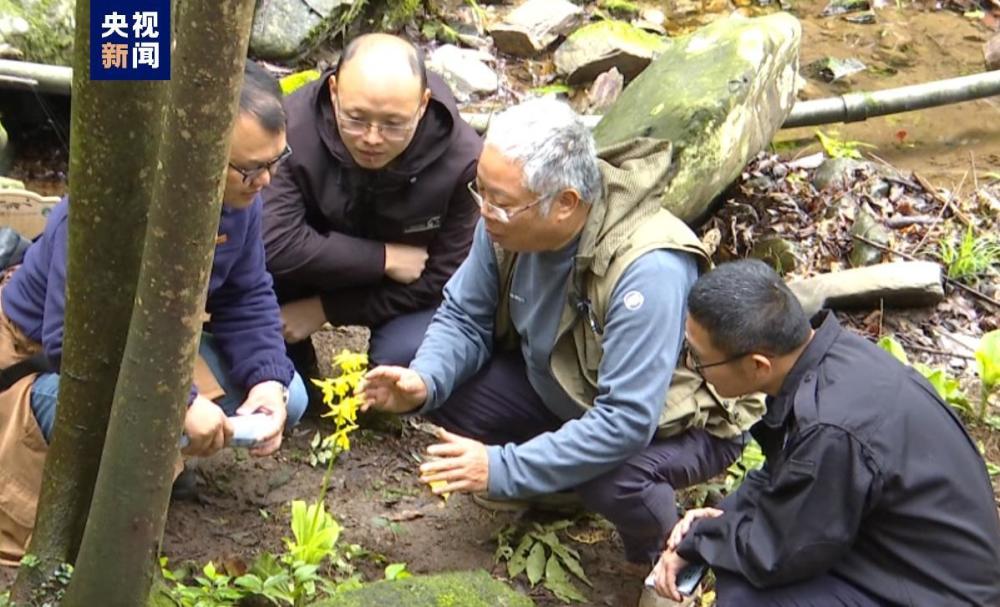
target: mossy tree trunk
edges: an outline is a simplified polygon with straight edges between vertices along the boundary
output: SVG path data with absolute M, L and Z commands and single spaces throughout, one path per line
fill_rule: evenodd
M 254 5 L 254 0 L 181 1 L 175 2 L 173 68 L 157 185 L 150 212 L 136 300 L 93 501 L 73 578 L 62 605 L 68 607 L 112 606 L 131 607 L 146 604 L 154 578 L 180 432 L 193 369 L 220 211 L 222 189 Z
M 89 80 L 89 2 L 76 3 L 75 73 L 71 125 L 69 240 L 66 316 L 59 403 L 50 449 L 46 461 L 36 526 L 28 551 L 41 559 L 38 567 L 20 569 L 12 594 L 15 601 L 24 602 L 59 563 L 74 561 L 82 537 L 98 469 L 119 368 L 125 346 L 145 233 L 148 202 L 151 195 L 167 83 L 155 82 L 95 82 Z

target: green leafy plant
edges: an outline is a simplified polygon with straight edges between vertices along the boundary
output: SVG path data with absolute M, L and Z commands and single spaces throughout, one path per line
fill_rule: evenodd
M 739 459 L 734 462 L 727 469 L 725 484 L 726 493 L 730 493 L 738 487 L 744 480 L 748 473 L 763 466 L 765 458 L 757 441 L 751 440 L 745 447 Z
M 1000 265 L 1000 244 L 994 236 L 989 235 L 977 236 L 970 225 L 960 239 L 945 239 L 939 242 L 937 256 L 947 269 L 947 276 L 952 279 L 964 282 L 973 282 L 994 271 L 995 267 Z
M 941 398 L 961 414 L 968 418 L 974 414 L 972 406 L 967 396 L 961 388 L 958 379 L 950 375 L 946 370 L 939 368 L 933 368 L 920 363 L 910 363 L 904 348 L 895 338 L 889 335 L 885 335 L 878 340 L 877 345 L 887 351 L 904 364 L 911 366 L 925 378 L 934 388 Z
M 388 580 L 400 580 L 412 577 L 412 574 L 407 569 L 406 563 L 393 563 L 386 566 L 384 571 L 385 579 Z
M 978 345 L 975 355 L 977 362 L 977 369 L 982 387 L 982 398 L 978 413 L 979 421 L 986 419 L 987 407 L 991 394 L 1000 388 L 1000 330 L 994 330 L 984 335 Z
M 318 565 L 326 559 L 334 556 L 341 529 L 336 520 L 326 511 L 324 503 L 320 502 L 307 505 L 305 501 L 297 500 L 292 502 L 291 526 L 293 538 L 284 538 L 289 557 L 294 561 L 300 561 L 308 565 Z
M 588 586 L 592 586 L 581 565 L 579 553 L 561 542 L 557 533 L 573 525 L 573 521 L 561 520 L 544 526 L 534 522 L 527 530 L 516 524 L 505 526 L 497 535 L 498 547 L 494 556 L 496 562 L 506 561 L 508 576 L 512 579 L 524 573 L 533 588 L 540 582 L 562 602 L 586 602 L 587 598 L 572 581 L 566 570 Z
M 858 141 L 842 140 L 838 138 L 838 133 L 834 131 L 827 133 L 817 130 L 815 134 L 826 155 L 831 158 L 862 159 L 860 148 L 874 148 L 877 147 L 867 143 Z

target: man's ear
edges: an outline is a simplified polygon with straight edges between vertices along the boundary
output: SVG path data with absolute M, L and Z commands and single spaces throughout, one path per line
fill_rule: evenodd
M 752 354 L 751 357 L 754 367 L 754 371 L 758 378 L 763 378 L 770 375 L 773 367 L 771 359 L 761 354 Z
M 431 92 L 429 88 L 426 88 L 423 93 L 421 99 L 421 103 L 419 113 L 419 117 L 422 118 L 426 111 L 431 97 Z
M 328 79 L 328 90 L 331 97 L 331 103 L 337 92 L 337 84 L 335 75 L 331 75 Z
M 574 189 L 568 188 L 559 193 L 553 201 L 553 208 L 549 213 L 554 213 L 557 219 L 562 220 L 569 218 L 578 208 L 582 202 L 579 192 Z

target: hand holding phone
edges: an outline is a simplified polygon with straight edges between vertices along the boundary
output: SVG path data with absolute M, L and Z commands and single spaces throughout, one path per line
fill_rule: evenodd
M 677 575 L 675 582 L 678 592 L 686 596 L 691 596 L 696 590 L 707 571 L 708 567 L 703 563 L 691 563 L 684 567 Z M 655 588 L 655 568 L 646 578 L 644 583 L 646 587 Z

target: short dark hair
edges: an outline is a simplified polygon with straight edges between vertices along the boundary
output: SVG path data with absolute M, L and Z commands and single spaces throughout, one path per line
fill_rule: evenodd
M 419 77 L 420 87 L 422 93 L 427 87 L 427 72 L 423 52 L 410 41 L 402 38 L 398 38 L 402 41 L 409 47 L 408 60 L 412 73 Z M 339 58 L 336 67 L 336 72 L 339 76 L 343 67 L 356 55 L 359 48 L 365 41 L 365 36 L 360 36 L 355 38 L 347 44 Z
M 247 113 L 255 117 L 263 128 L 270 133 L 276 134 L 284 131 L 286 124 L 286 115 L 283 107 L 281 89 L 277 80 L 261 66 L 253 61 L 247 60 L 244 72 L 244 79 L 240 95 L 239 104 L 240 112 Z
M 706 330 L 714 345 L 730 357 L 750 353 L 761 353 L 777 356 L 786 354 L 803 345 L 809 337 L 810 323 L 796 297 L 777 273 L 767 263 L 754 259 L 746 259 L 722 264 L 699 278 L 688 295 L 688 312 L 694 321 Z

